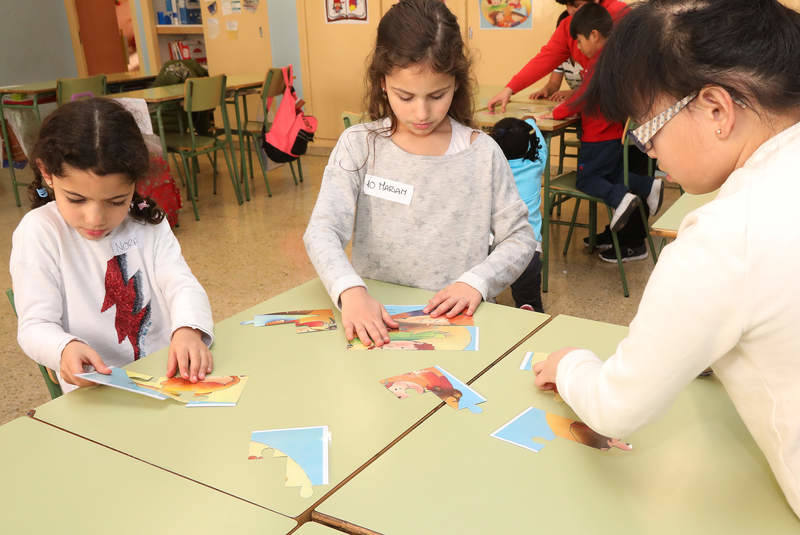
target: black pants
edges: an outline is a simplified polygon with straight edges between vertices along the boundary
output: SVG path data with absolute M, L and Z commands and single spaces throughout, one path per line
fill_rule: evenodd
M 516 281 L 511 284 L 511 290 L 514 301 L 517 308 L 525 304 L 531 305 L 536 312 L 543 312 L 541 292 L 541 260 L 540 253 L 536 251 L 530 263 Z

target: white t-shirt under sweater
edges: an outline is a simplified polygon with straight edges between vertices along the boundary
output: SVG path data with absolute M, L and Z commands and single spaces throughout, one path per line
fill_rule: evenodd
M 571 351 L 558 365 L 557 386 L 562 397 L 588 425 L 603 434 L 623 437 L 659 415 L 702 370 L 711 365 L 768 462 L 792 509 L 800 517 L 800 268 L 800 227 L 797 223 L 796 205 L 800 196 L 800 122 L 765 142 L 722 186 L 716 199 L 686 216 L 679 229 L 678 238 L 663 251 L 649 281 L 627 337 L 618 346 L 615 354 L 604 363 L 588 350 Z
M 210 346 L 213 335 L 213 322 L 208 297 L 182 257 L 180 247 L 166 220 L 157 225 L 145 224 L 129 217 L 106 237 L 96 241 L 85 239 L 60 216 L 55 201 L 27 213 L 13 234 L 10 266 L 18 317 L 18 341 L 24 352 L 35 361 L 59 372 L 62 349 L 71 341 L 77 339 L 89 344 L 109 366 L 122 366 L 169 345 L 172 333 L 179 327 L 190 327 L 204 331 L 204 341 Z M 60 380 L 64 392 L 76 388 Z
M 474 142 L 455 154 L 432 156 L 410 154 L 399 147 L 383 132 L 384 120 L 352 126 L 342 134 L 326 166 L 319 195 L 304 237 L 307 253 L 334 303 L 338 305 L 341 292 L 353 286 L 365 286 L 361 276 L 436 291 L 456 281 L 462 281 L 477 289 L 485 299 L 492 299 L 519 276 L 533 256 L 536 242 L 527 218 L 527 208 L 520 198 L 507 161 L 497 144 L 486 134 L 480 133 Z M 406 192 L 409 205 L 364 193 L 366 175 L 378 185 L 388 178 Z M 343 248 L 352 236 L 352 266 Z M 490 254 L 487 245 L 491 233 L 496 238 Z

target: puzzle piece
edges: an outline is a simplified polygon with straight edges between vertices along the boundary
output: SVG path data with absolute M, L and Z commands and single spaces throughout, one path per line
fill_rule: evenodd
M 301 488 L 300 493 L 301 497 L 310 497 L 312 493 L 312 485 L 328 484 L 328 444 L 330 440 L 330 434 L 326 426 L 258 431 L 252 432 L 248 459 L 263 459 L 263 450 L 270 448 L 274 450 L 273 457 L 287 457 L 286 480 L 285 486 Z
M 524 357 L 520 365 L 520 370 L 527 371 L 533 371 L 533 364 L 543 361 L 547 358 L 549 354 L 544 352 L 527 352 Z M 547 391 L 552 393 L 555 400 L 560 403 L 564 403 L 563 398 L 554 390 Z
M 390 316 L 400 324 L 413 325 L 426 325 L 430 326 L 437 325 L 455 325 L 470 326 L 474 325 L 474 317 L 463 313 L 450 318 L 444 315 L 434 318 L 423 312 L 425 305 L 386 305 L 385 307 Z
M 149 377 L 145 379 L 133 377 L 133 381 L 137 386 L 160 396 L 168 397 L 186 404 L 186 407 L 219 406 L 235 406 L 246 384 L 247 376 L 208 376 L 204 379 L 194 383 L 179 376 L 170 378 L 164 377 L 155 378 Z
M 613 447 L 629 452 L 633 447 L 628 443 L 607 437 L 594 431 L 582 422 L 549 413 L 531 406 L 495 432 L 491 436 L 534 451 L 539 452 L 545 445 L 535 439 L 553 440 L 556 436 L 598 449 L 607 450 Z
M 380 381 L 386 388 L 400 399 L 407 398 L 409 392 L 413 391 L 421 394 L 425 392 L 432 392 L 450 406 L 457 409 L 466 408 L 475 414 L 483 411 L 477 404 L 485 402 L 485 398 L 438 365 L 398 376 L 391 377 Z
M 128 371 L 121 368 L 111 367 L 111 374 L 107 375 L 96 372 L 81 373 L 77 375 L 80 377 L 95 383 L 133 392 L 157 399 L 161 400 L 165 400 L 168 396 L 150 389 L 141 387 L 136 381 L 148 381 L 153 377 Z
M 335 317 L 331 309 L 316 309 L 312 310 L 303 310 L 262 314 L 255 315 L 253 320 L 241 322 L 241 325 L 252 325 L 258 327 L 291 324 L 296 325 L 296 334 L 333 330 L 337 328 Z

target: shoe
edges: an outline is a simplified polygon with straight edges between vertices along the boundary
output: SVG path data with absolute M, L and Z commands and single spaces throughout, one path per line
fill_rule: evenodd
M 534 309 L 531 305 L 527 304 L 524 304 L 519 307 L 522 310 L 530 311 L 534 311 Z
M 653 182 L 651 189 L 646 201 L 648 206 L 650 215 L 655 215 L 659 210 L 663 202 L 664 183 L 662 179 L 656 178 Z
M 626 246 L 621 246 L 621 258 L 622 262 L 626 262 L 644 259 L 648 257 L 647 246 L 643 243 L 641 245 L 632 247 Z M 600 259 L 606 262 L 613 263 L 617 262 L 616 254 L 612 246 L 612 248 L 599 254 Z
M 637 196 L 629 192 L 624 195 L 624 197 L 616 208 L 609 224 L 610 229 L 615 232 L 619 232 L 624 227 L 632 213 L 637 209 L 641 202 Z
M 609 249 L 613 247 L 613 243 L 611 233 L 607 227 L 604 231 L 596 235 L 595 245 L 595 249 L 601 252 Z M 583 238 L 584 247 L 590 247 L 590 239 L 587 235 L 587 237 Z

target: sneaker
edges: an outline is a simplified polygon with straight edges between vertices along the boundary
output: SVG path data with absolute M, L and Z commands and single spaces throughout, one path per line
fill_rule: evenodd
M 602 252 L 611 248 L 613 248 L 613 243 L 611 233 L 607 226 L 607 228 L 604 231 L 596 235 L 595 245 L 595 249 Z M 588 236 L 583 239 L 584 247 L 590 247 L 590 239 Z
M 524 304 L 519 307 L 522 310 L 530 311 L 534 311 L 534 309 L 531 305 L 527 304 Z
M 626 262 L 644 259 L 648 257 L 647 246 L 643 243 L 641 245 L 632 247 L 626 246 L 621 246 L 621 258 L 622 262 Z M 599 254 L 600 259 L 606 262 L 613 263 L 617 262 L 616 254 L 612 246 L 612 248 Z
M 650 192 L 646 200 L 649 210 L 651 216 L 656 214 L 659 210 L 663 202 L 663 196 L 664 188 L 662 179 L 656 178 L 653 182 Z
M 624 197 L 616 208 L 609 224 L 610 229 L 615 232 L 619 232 L 626 224 L 630 216 L 638 207 L 641 201 L 637 196 L 629 192 L 624 195 Z

